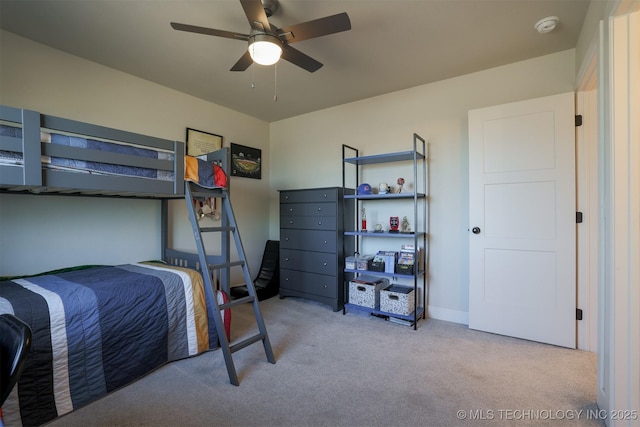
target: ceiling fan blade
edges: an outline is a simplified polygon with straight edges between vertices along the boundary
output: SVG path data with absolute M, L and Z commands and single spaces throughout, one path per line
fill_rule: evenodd
M 248 35 L 226 31 L 203 27 L 196 26 L 185 24 L 171 22 L 171 26 L 176 30 L 209 35 L 228 38 L 242 40 L 247 41 L 250 35 Z
M 243 55 L 230 70 L 231 71 L 245 71 L 251 64 L 252 66 L 253 61 L 247 49 Z
M 314 72 L 321 68 L 323 64 L 294 48 L 287 45 L 288 44 L 283 44 L 283 50 L 281 58 L 282 58 L 310 72 Z
M 242 6 L 244 10 L 246 16 L 252 28 L 264 32 L 270 32 L 271 30 L 264 7 L 262 4 L 261 0 L 240 0 Z
M 349 30 L 351 29 L 351 25 L 349 17 L 347 13 L 344 12 L 339 14 L 333 15 L 302 23 L 281 28 L 277 30 L 278 34 L 289 43 L 293 43 L 317 37 Z

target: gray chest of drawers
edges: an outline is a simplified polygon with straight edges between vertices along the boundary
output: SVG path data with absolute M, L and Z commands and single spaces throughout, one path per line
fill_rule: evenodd
M 352 223 L 354 204 L 343 198 L 344 192 L 349 190 L 338 187 L 280 191 L 280 298 L 290 296 L 307 298 L 332 306 L 333 310 L 337 311 L 343 308 L 345 279 L 344 274 L 344 248 L 353 248 L 353 241 L 344 241 L 351 238 L 344 235 L 344 231 L 352 230 L 353 226 L 343 224 L 343 218 L 348 218 Z

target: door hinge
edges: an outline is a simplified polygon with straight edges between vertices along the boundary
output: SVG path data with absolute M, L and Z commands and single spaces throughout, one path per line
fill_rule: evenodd
M 578 224 L 583 222 L 583 213 L 581 212 L 576 212 L 576 223 L 578 223 Z
M 575 115 L 575 126 L 577 127 L 582 126 L 583 122 L 583 116 L 581 115 Z
M 582 309 L 576 309 L 576 320 L 583 320 L 583 313 Z

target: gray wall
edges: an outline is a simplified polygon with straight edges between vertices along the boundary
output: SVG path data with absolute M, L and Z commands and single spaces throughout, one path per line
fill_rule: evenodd
M 417 133 L 429 141 L 430 167 L 430 261 L 429 314 L 433 317 L 465 323 L 468 318 L 468 136 L 467 113 L 470 109 L 574 91 L 575 60 L 574 49 L 563 52 L 413 88 L 284 120 L 271 124 L 271 236 L 277 239 L 278 231 L 276 189 L 341 185 L 341 144 L 357 147 L 362 155 L 409 150 L 411 146 L 413 132 Z M 398 176 L 408 176 L 406 170 L 379 169 L 367 178 L 373 186 L 383 181 L 393 184 Z M 380 215 L 381 220 L 372 222 L 388 221 L 388 216 Z
M 183 140 L 186 126 L 222 134 L 226 145 L 231 141 L 263 149 L 264 168 L 263 180 L 232 178 L 232 199 L 252 271 L 256 272 L 266 238 L 279 239 L 278 189 L 341 186 L 341 144 L 358 147 L 363 155 L 408 149 L 414 131 L 429 140 L 431 201 L 430 276 L 429 311 L 431 316 L 465 323 L 468 315 L 468 161 L 467 110 L 574 90 L 575 51 L 571 50 L 385 95 L 269 124 L 4 32 L 1 39 L 0 84 L 1 102 L 8 105 L 36 109 L 48 113 L 165 138 Z M 0 195 L 0 274 L 7 275 L 32 273 L 79 264 L 130 262 L 159 257 L 157 202 L 137 201 L 114 203 L 107 200 Z M 183 202 L 173 202 L 172 244 L 181 250 L 194 247 Z M 113 234 L 125 212 L 125 233 L 134 243 L 126 245 Z M 391 169 L 371 178 L 393 182 L 398 175 L 407 173 Z M 61 245 L 75 229 L 82 225 L 82 238 L 74 245 Z M 88 208 L 91 213 L 83 218 L 77 211 Z M 40 242 L 34 246 L 21 243 L 29 240 Z
M 184 141 L 187 127 L 223 135 L 225 147 L 231 142 L 262 149 L 265 169 L 269 168 L 269 125 L 265 122 L 45 46 L 3 31 L 0 35 L 0 103 L 7 105 L 168 139 Z M 151 201 L 86 198 L 0 195 L 0 275 L 14 275 L 29 274 L 81 264 L 114 264 L 160 258 L 159 231 L 159 202 Z M 268 205 L 268 175 L 261 179 L 231 178 L 232 200 L 252 273 L 256 274 L 268 234 L 268 216 L 261 214 Z M 173 201 L 171 244 L 178 249 L 196 250 L 188 219 L 184 201 Z M 208 251 L 214 255 L 219 246 L 214 236 L 205 236 Z M 242 281 L 239 268 L 233 281 Z

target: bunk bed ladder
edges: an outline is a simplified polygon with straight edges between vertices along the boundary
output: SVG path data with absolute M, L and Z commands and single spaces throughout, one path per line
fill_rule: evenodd
M 262 341 L 267 360 L 275 365 L 275 360 L 255 289 L 251 278 L 228 192 L 224 189 L 209 190 L 202 188 L 191 182 L 186 182 L 185 189 L 185 197 L 190 220 L 193 230 L 199 258 L 200 266 L 205 284 L 205 294 L 207 301 L 209 317 L 214 319 L 229 378 L 231 383 L 238 386 L 239 382 L 232 356 L 233 353 L 255 343 Z M 222 311 L 245 303 L 251 303 L 258 330 L 256 334 L 237 342 L 230 343 L 225 331 L 222 315 Z M 248 296 L 220 304 L 214 292 L 216 288 L 213 283 L 213 270 L 228 268 L 234 266 L 242 266 L 245 281 L 249 294 Z M 238 251 L 239 260 L 233 262 L 229 259 L 227 250 L 227 259 L 217 265 L 212 265 L 206 253 L 201 233 L 220 232 L 233 235 L 235 245 Z M 222 227 L 201 227 L 196 214 L 193 199 L 219 197 L 222 205 Z

